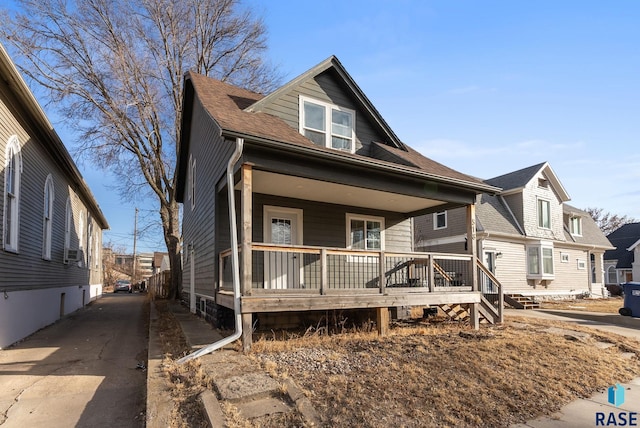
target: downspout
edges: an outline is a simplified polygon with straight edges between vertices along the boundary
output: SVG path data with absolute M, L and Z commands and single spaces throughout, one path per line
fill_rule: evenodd
M 232 268 L 234 299 L 235 332 L 231 335 L 198 350 L 178 360 L 178 365 L 188 361 L 213 352 L 233 342 L 241 337 L 242 333 L 242 323 L 240 303 L 239 251 L 238 250 L 238 237 L 236 219 L 234 180 L 234 167 L 236 163 L 240 158 L 243 150 L 244 138 L 236 138 L 236 147 L 228 163 L 227 170 L 227 182 L 229 211 L 232 259 Z

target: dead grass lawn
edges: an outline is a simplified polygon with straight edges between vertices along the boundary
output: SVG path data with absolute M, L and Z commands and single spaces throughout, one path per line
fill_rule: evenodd
M 393 329 L 391 335 L 381 338 L 374 333 L 351 333 L 332 336 L 309 335 L 285 340 L 260 340 L 254 346 L 252 354 L 275 378 L 291 377 L 305 390 L 326 426 L 374 427 L 483 426 L 503 427 L 554 412 L 568 402 L 602 391 L 615 382 L 625 382 L 640 374 L 640 343 L 619 336 L 597 337 L 597 332 L 586 330 L 593 335 L 584 341 L 542 331 L 552 325 L 571 328 L 565 324 L 526 319 L 521 322 L 483 328 L 478 331 L 469 330 L 468 326 L 457 324 L 420 325 Z M 596 340 L 611 342 L 615 345 L 607 350 L 595 347 Z M 620 351 L 633 351 L 637 356 L 632 359 L 624 359 Z
M 588 299 L 590 298 L 553 301 L 546 301 L 541 303 L 541 308 L 546 309 L 568 310 L 587 311 L 593 312 L 612 313 L 617 314 L 619 309 L 623 306 L 623 297 L 612 297 L 607 299 Z

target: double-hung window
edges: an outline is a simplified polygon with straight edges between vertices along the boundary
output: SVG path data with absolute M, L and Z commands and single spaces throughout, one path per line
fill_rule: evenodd
M 44 190 L 43 222 L 43 240 L 42 257 L 46 260 L 51 260 L 51 250 L 52 228 L 52 222 L 54 198 L 54 187 L 52 175 L 50 173 L 46 180 Z
M 19 216 L 20 188 L 20 180 L 22 169 L 22 162 L 19 142 L 17 136 L 12 136 L 9 140 L 6 148 L 5 167 L 4 208 L 4 228 L 3 239 L 4 249 L 8 251 L 17 252 L 18 248 Z
M 544 279 L 553 279 L 554 275 L 554 266 L 553 247 L 548 243 L 541 243 L 539 244 L 531 245 L 527 247 L 527 271 L 528 277 Z
M 353 153 L 355 149 L 355 111 L 335 105 L 302 96 L 300 96 L 300 132 L 306 137 L 316 144 L 322 146 L 335 149 L 347 151 Z
M 71 200 L 68 196 L 66 203 L 65 212 L 65 224 L 64 247 L 64 263 L 68 263 L 69 259 L 69 251 L 71 247 L 71 235 L 73 223 L 73 214 Z
M 550 201 L 542 199 L 538 199 L 538 225 L 540 228 L 551 229 L 551 216 Z
M 348 248 L 355 250 L 366 250 L 377 251 L 384 250 L 384 219 L 380 217 L 372 217 L 347 214 L 347 218 Z
M 569 219 L 569 223 L 570 233 L 574 236 L 582 236 L 581 219 L 582 218 L 575 216 L 577 217 L 572 217 Z

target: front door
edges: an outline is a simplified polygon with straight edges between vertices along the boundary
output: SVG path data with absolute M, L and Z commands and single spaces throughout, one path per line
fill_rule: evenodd
M 495 275 L 495 269 L 496 253 L 493 251 L 484 251 L 484 263 L 487 268 L 491 273 Z M 482 292 L 494 292 L 494 283 L 490 279 L 484 276 L 483 288 Z
M 296 245 L 302 245 L 302 210 L 282 207 L 264 206 L 264 242 L 289 247 Z M 277 289 L 300 288 L 303 276 L 302 271 L 303 267 L 301 263 L 302 254 L 282 249 L 275 249 L 271 251 L 265 251 L 264 278 L 266 289 Z

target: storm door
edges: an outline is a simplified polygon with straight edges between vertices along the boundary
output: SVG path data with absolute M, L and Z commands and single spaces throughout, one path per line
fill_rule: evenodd
M 264 285 L 266 289 L 280 289 L 301 288 L 303 277 L 302 254 L 294 251 L 292 245 L 302 245 L 302 210 L 280 207 L 264 206 L 264 237 L 265 243 L 276 244 L 282 248 L 275 248 L 271 251 L 264 251 Z

